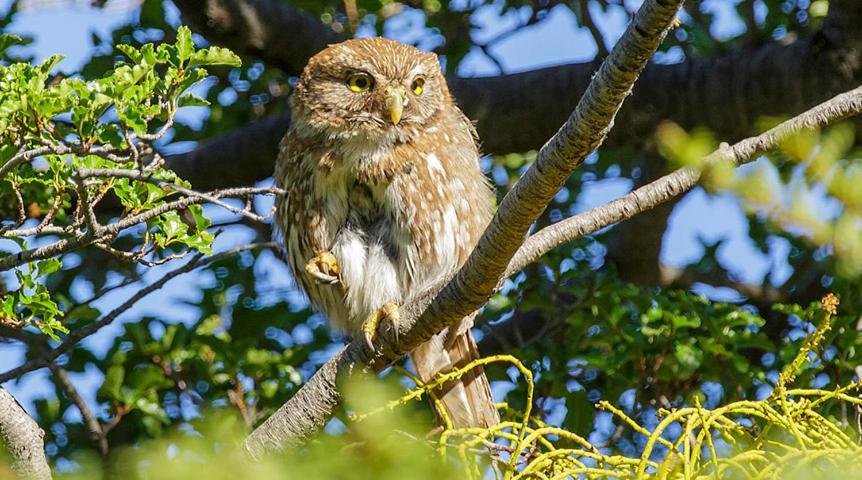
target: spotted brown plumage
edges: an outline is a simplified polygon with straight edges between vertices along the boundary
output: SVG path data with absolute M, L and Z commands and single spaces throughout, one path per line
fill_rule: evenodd
M 378 327 L 367 319 L 388 317 L 395 322 L 393 305 L 401 304 L 443 280 L 464 263 L 493 214 L 494 195 L 480 168 L 478 147 L 473 126 L 453 102 L 436 56 L 391 40 L 372 38 L 351 40 L 328 47 L 310 60 L 297 84 L 292 100 L 292 124 L 282 143 L 274 177 L 286 194 L 278 201 L 276 226 L 286 249 L 288 262 L 298 283 L 315 306 L 325 313 L 335 328 L 355 337 Z M 480 369 L 438 392 L 456 427 L 493 425 L 499 421 L 484 373 Z M 478 355 L 468 319 L 455 332 L 444 332 L 410 353 L 420 377 L 429 381 L 439 372 L 467 363 Z

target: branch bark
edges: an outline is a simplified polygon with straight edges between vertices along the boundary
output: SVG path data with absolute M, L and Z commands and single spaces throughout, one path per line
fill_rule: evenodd
M 92 410 L 78 392 L 71 379 L 67 370 L 53 363 L 48 365 L 53 374 L 55 379 L 66 393 L 70 401 L 77 407 L 87 429 L 103 461 L 108 457 L 109 448 L 106 433 L 98 419 Z
M 829 14 L 822 28 L 812 37 L 773 43 L 759 48 L 742 50 L 711 58 L 692 58 L 676 64 L 652 64 L 645 69 L 629 100 L 616 119 L 617 128 L 606 139 L 605 146 L 638 146 L 650 137 L 660 120 L 672 120 L 687 129 L 704 126 L 731 143 L 755 131 L 756 122 L 763 116 L 791 116 L 852 88 L 862 81 L 862 3 L 854 0 L 831 0 Z M 556 66 L 496 77 L 449 78 L 450 88 L 468 117 L 475 121 L 486 152 L 500 154 L 537 149 L 564 122 L 588 85 L 595 71 L 595 63 Z M 250 184 L 271 175 L 278 144 L 289 123 L 287 115 L 250 125 L 203 144 L 190 153 L 167 157 L 168 164 L 198 189 Z M 239 20 L 212 15 L 206 22 L 193 23 L 205 37 L 224 40 L 225 45 L 243 53 L 255 55 L 256 50 L 249 50 L 241 36 L 221 36 L 218 32 Z M 308 59 L 291 53 L 289 61 L 280 59 L 279 48 L 269 48 L 260 54 L 265 61 L 292 74 Z M 313 28 L 282 36 L 294 44 L 326 45 L 309 35 Z M 210 0 L 209 4 L 264 5 L 268 0 Z M 288 25 L 277 27 L 279 15 L 263 18 L 257 13 L 255 18 L 269 23 L 272 32 L 288 32 Z M 191 7 L 182 8 L 187 2 L 181 1 L 177 4 L 191 17 Z M 309 56 L 317 51 L 315 47 L 305 50 Z M 280 3 L 280 8 L 292 8 Z
M 38 425 L 6 390 L 0 387 L 0 444 L 6 448 L 11 458 L 11 467 L 19 477 L 29 480 L 50 480 L 52 476 L 44 451 L 44 432 Z
M 638 76 L 665 36 L 683 0 L 669 1 L 648 0 L 643 4 L 629 27 L 600 68 L 577 107 L 565 123 L 540 151 L 537 159 L 502 202 L 494 218 L 465 265 L 440 293 L 431 292 L 402 306 L 399 332 L 384 332 L 378 347 L 380 353 L 374 355 L 361 339 L 353 342 L 320 369 L 298 393 L 246 439 L 245 449 L 254 458 L 260 458 L 264 453 L 297 444 L 323 426 L 340 399 L 336 384 L 337 374 L 375 361 L 378 368 L 399 358 L 435 334 L 479 308 L 493 291 L 513 256 L 523 242 L 529 228 L 573 171 L 607 136 L 616 115 Z

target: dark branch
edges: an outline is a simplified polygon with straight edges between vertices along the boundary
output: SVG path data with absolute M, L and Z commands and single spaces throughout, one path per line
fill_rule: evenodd
M 342 41 L 345 37 L 336 32 L 313 16 L 290 6 L 287 2 L 268 0 L 174 0 L 175 5 L 181 10 L 183 21 L 202 34 L 211 42 L 223 45 L 238 52 L 259 58 L 291 75 L 298 74 L 310 57 L 330 44 Z

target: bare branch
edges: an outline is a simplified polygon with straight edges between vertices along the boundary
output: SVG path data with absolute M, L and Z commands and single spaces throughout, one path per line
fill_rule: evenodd
M 13 470 L 21 477 L 28 480 L 50 480 L 52 476 L 44 451 L 44 432 L 9 393 L 4 389 L 0 387 L 0 447 L 5 446 L 11 457 Z
M 55 377 L 71 401 L 79 410 L 92 439 L 96 445 L 98 451 L 103 459 L 107 457 L 109 448 L 106 435 L 101 424 L 87 404 L 85 400 L 81 397 L 71 380 L 66 370 L 53 362 L 49 366 Z
M 701 171 L 693 168 L 679 169 L 616 200 L 569 218 L 545 228 L 531 236 L 515 256 L 506 271 L 506 277 L 516 272 L 557 246 L 628 218 L 690 190 L 700 179 Z M 824 126 L 860 113 L 862 109 L 862 86 L 837 96 L 755 137 L 751 137 L 713 153 L 705 159 L 705 163 L 728 161 L 737 165 L 753 160 L 756 155 L 774 148 L 783 140 L 801 131 Z
M 231 212 L 255 221 L 266 223 L 269 216 L 262 216 L 245 209 L 235 207 L 220 200 L 217 196 L 222 195 L 219 191 L 209 194 L 200 192 L 169 182 L 153 178 L 136 170 L 120 169 L 79 169 L 78 173 L 81 178 L 101 177 L 116 178 L 127 178 L 153 184 L 165 190 L 169 189 L 190 197 L 196 197 L 221 207 Z M 269 194 L 281 194 L 281 190 L 275 187 L 270 187 L 261 189 L 246 189 L 248 195 L 264 193 Z
M 191 196 L 187 196 L 175 201 L 165 203 L 140 213 L 123 218 L 116 222 L 103 226 L 96 232 L 88 230 L 73 238 L 66 238 L 41 247 L 25 250 L 0 258 L 0 271 L 16 267 L 32 261 L 54 257 L 73 250 L 78 249 L 97 242 L 108 243 L 123 230 L 137 225 L 170 211 L 181 210 L 189 206 L 206 203 L 223 198 L 232 197 L 243 197 L 256 194 L 277 194 L 279 189 L 272 187 L 256 188 L 252 186 L 214 191 L 207 194 L 196 192 Z M 9 236 L 18 232 L 12 231 L 3 235 Z M 62 231 L 67 234 L 75 232 Z
M 53 147 L 41 147 L 36 149 L 19 152 L 3 165 L 0 165 L 0 179 L 4 178 L 11 171 L 18 166 L 40 156 L 55 153 Z M 65 151 L 61 153 L 69 153 Z

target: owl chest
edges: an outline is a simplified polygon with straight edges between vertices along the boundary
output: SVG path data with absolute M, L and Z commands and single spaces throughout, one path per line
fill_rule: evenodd
M 366 242 L 390 243 L 388 235 L 394 228 L 394 214 L 386 195 L 386 188 L 381 186 L 370 186 L 350 179 L 337 185 L 332 185 L 320 191 L 319 205 L 318 209 L 319 214 L 326 225 L 326 235 L 324 241 L 327 245 L 320 245 L 321 248 L 330 249 L 339 236 L 348 232 L 361 236 Z

